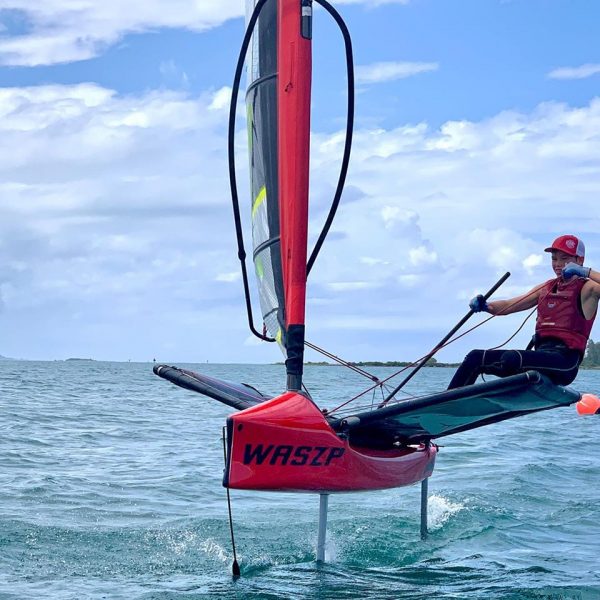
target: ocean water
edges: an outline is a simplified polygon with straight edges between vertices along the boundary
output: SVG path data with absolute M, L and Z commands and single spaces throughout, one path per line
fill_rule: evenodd
M 236 542 L 242 577 L 234 582 L 225 491 L 221 485 L 223 458 L 221 431 L 229 407 L 176 387 L 152 374 L 152 365 L 136 363 L 0 361 L 0 599 L 126 599 L 263 598 L 558 599 L 600 600 L 600 417 L 578 417 L 573 407 L 553 410 L 445 438 L 429 486 L 429 538 L 423 542 L 419 536 L 419 486 L 384 491 L 330 496 L 326 565 L 315 564 L 318 495 L 232 492 Z M 324 406 L 332 406 L 364 387 L 366 381 L 340 367 L 308 366 L 306 376 L 307 387 Z M 274 395 L 283 389 L 284 375 L 281 365 L 182 365 L 230 380 L 250 383 Z M 452 369 L 423 369 L 410 385 L 414 394 L 441 389 L 449 382 Z M 583 371 L 573 386 L 583 391 L 600 392 L 600 372 Z

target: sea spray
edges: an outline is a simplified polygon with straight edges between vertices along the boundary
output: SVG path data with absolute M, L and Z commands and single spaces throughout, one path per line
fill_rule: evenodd
M 429 497 L 428 510 L 428 526 L 430 530 L 436 530 L 442 528 L 449 519 L 453 515 L 464 509 L 465 505 L 459 502 L 454 502 L 440 495 L 432 495 Z

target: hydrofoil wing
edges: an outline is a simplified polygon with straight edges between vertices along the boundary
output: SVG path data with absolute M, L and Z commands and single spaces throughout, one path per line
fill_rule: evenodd
M 173 366 L 161 365 L 155 365 L 153 369 L 155 374 L 183 388 L 208 396 L 236 409 L 241 410 L 254 406 L 268 399 L 268 397 L 249 385 L 232 383 Z

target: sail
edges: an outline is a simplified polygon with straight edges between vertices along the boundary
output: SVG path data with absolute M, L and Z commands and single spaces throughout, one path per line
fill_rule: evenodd
M 248 384 L 238 384 L 222 380 L 189 370 L 167 365 L 154 365 L 153 372 L 157 375 L 185 389 L 210 397 L 239 410 L 243 410 L 263 402 L 269 398 Z
M 263 321 L 267 333 L 278 341 L 286 357 L 289 389 L 300 389 L 302 372 L 305 314 L 307 243 L 311 67 L 310 12 L 310 0 L 267 0 L 260 14 L 250 45 L 248 59 L 248 87 L 246 96 L 252 204 L 251 209 L 254 262 Z M 247 10 L 250 15 L 258 0 L 247 0 Z

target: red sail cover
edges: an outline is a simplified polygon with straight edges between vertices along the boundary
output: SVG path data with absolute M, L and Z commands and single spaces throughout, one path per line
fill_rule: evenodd
M 285 351 L 289 389 L 299 389 L 301 383 L 304 337 L 307 245 L 311 70 L 311 47 L 310 32 L 311 0 L 267 0 L 260 14 L 250 47 L 247 100 L 252 192 L 252 222 L 255 266 L 263 319 L 268 333 L 277 340 Z M 249 0 L 248 9 L 253 10 L 257 0 Z
M 278 45 L 279 67 L 278 96 L 279 101 L 278 112 L 279 138 L 278 157 L 279 161 L 281 244 L 283 262 L 286 316 L 286 325 L 304 325 L 305 314 L 309 165 L 310 106 L 311 80 L 311 41 L 301 36 L 301 0 L 279 0 L 279 32 Z
M 302 36 L 303 13 L 311 10 L 310 3 L 299 0 L 279 0 L 279 25 L 278 48 L 279 71 L 278 92 L 278 124 L 279 136 L 278 157 L 279 161 L 281 245 L 285 298 L 288 389 L 300 389 L 303 363 L 306 283 L 308 209 L 310 118 L 311 68 L 311 40 Z

